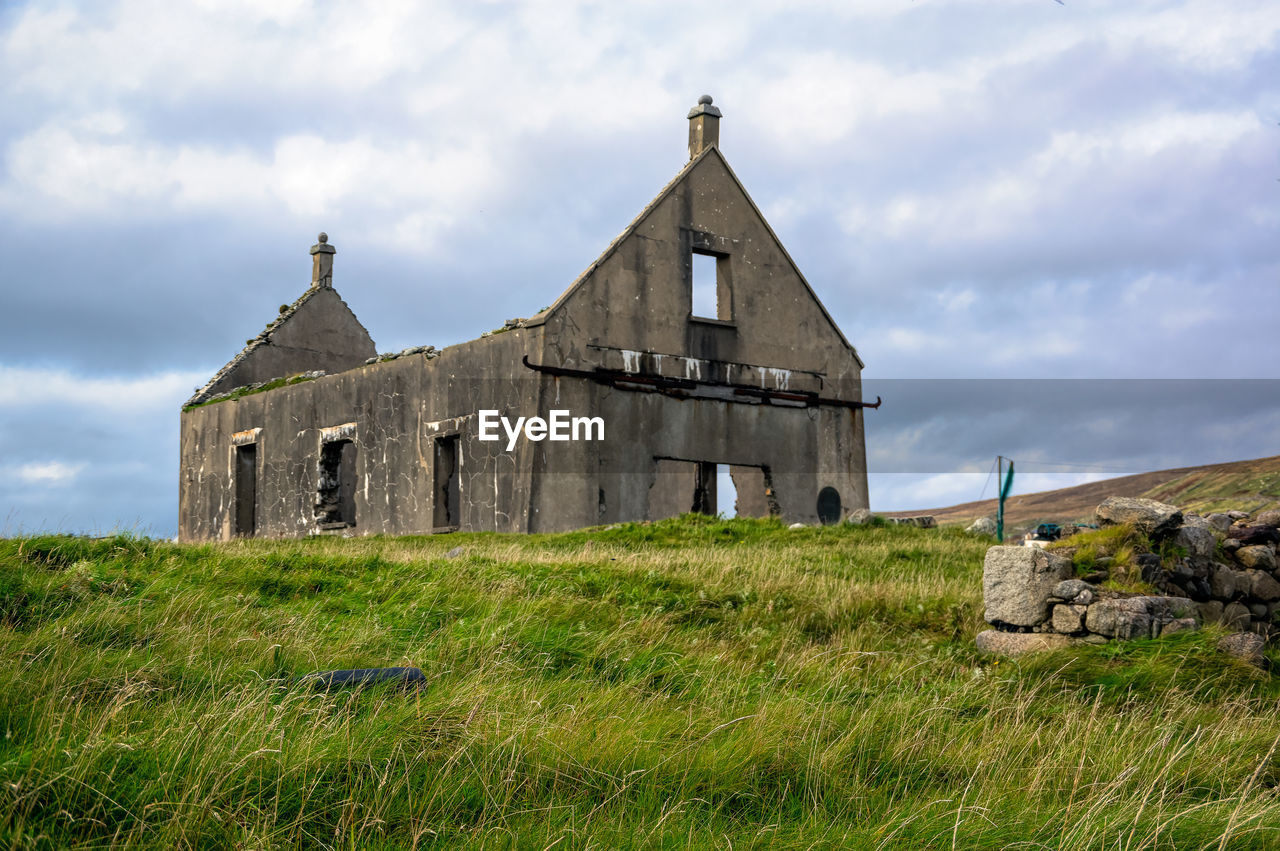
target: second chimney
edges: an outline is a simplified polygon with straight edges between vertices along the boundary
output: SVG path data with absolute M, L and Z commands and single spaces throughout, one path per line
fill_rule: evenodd
M 709 95 L 701 95 L 697 105 L 688 113 L 689 125 L 689 151 L 691 159 L 711 147 L 718 147 L 719 137 L 719 123 L 721 116 L 720 110 L 713 105 L 713 98 Z
M 313 257 L 313 275 L 311 285 L 313 287 L 327 288 L 332 286 L 332 278 L 333 256 L 336 252 L 335 248 L 328 244 L 328 235 L 322 231 L 318 236 L 318 242 L 310 248 L 310 253 Z

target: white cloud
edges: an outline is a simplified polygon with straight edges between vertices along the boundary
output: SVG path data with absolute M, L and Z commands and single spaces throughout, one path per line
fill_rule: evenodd
M 458 208 L 470 209 L 490 192 L 501 175 L 499 167 L 482 152 L 461 148 L 431 148 L 416 142 L 381 144 L 365 137 L 333 142 L 314 135 L 291 135 L 279 139 L 268 156 L 201 145 L 166 146 L 152 142 L 99 137 L 48 124 L 15 141 L 8 149 L 9 186 L 0 191 L 0 204 L 29 217 L 41 213 L 56 219 L 79 215 L 101 215 L 127 206 L 134 215 L 162 215 L 170 211 L 216 211 L 224 215 L 264 218 L 283 211 L 302 218 L 352 216 L 346 231 L 411 245 L 431 244 L 454 222 Z
M 0 405 L 9 410 L 51 406 L 84 407 L 83 415 L 88 421 L 100 414 L 134 414 L 166 409 L 176 412 L 181 403 L 190 396 L 194 388 L 204 383 L 214 370 L 194 372 L 172 372 L 136 377 L 90 377 L 78 375 L 65 370 L 17 367 L 0 365 Z
M 50 461 L 41 463 L 28 463 L 10 469 L 9 474 L 28 484 L 65 484 L 71 482 L 87 465 L 83 463 L 69 464 L 57 461 Z

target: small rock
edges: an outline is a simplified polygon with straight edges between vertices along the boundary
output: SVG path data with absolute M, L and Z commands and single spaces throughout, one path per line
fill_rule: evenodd
M 1260 570 L 1246 570 L 1245 575 L 1248 581 L 1248 595 L 1264 602 L 1280 600 L 1280 584 L 1267 572 Z
M 802 529 L 806 528 L 806 524 L 797 522 L 790 525 L 788 528 L 792 530 Z
M 1225 514 L 1221 513 L 1214 513 L 1209 515 L 1206 520 L 1214 531 L 1224 535 L 1231 526 L 1233 522 L 1231 518 Z
M 1061 604 L 1053 607 L 1052 620 L 1052 625 L 1055 632 L 1063 634 L 1072 634 L 1083 631 L 1083 620 L 1088 607 L 1081 605 Z
M 1236 633 L 1222 637 L 1218 643 L 1218 649 L 1228 655 L 1246 662 L 1257 667 L 1263 667 L 1264 663 L 1263 651 L 1264 641 L 1261 636 L 1253 633 Z
M 1095 514 L 1101 526 L 1129 523 L 1137 530 L 1155 538 L 1173 532 L 1181 523 L 1184 514 L 1174 506 L 1148 499 L 1121 497 L 1109 497 L 1097 508 Z
M 1248 514 L 1246 512 L 1238 510 L 1229 510 L 1223 513 L 1234 522 L 1244 520 L 1248 518 Z
M 464 548 L 461 546 L 456 546 L 445 553 L 444 558 L 449 559 L 453 559 L 462 556 L 464 552 Z
M 857 508 L 850 511 L 846 518 L 846 522 L 853 525 L 860 525 L 868 523 L 872 519 L 873 515 L 869 509 L 865 508 Z
M 995 536 L 997 532 L 997 526 L 996 521 L 989 517 L 979 517 L 968 526 L 965 531 L 970 534 L 991 536 Z
M 1217 538 L 1207 521 L 1197 516 L 1191 515 L 1184 519 L 1184 523 L 1178 528 L 1173 537 L 1173 543 L 1184 548 L 1188 556 L 1197 557 L 1212 557 L 1217 547 Z
M 1226 605 L 1223 611 L 1222 622 L 1230 628 L 1243 629 L 1247 628 L 1252 619 L 1251 613 L 1246 606 L 1238 602 L 1233 602 Z
M 1163 624 L 1175 619 L 1186 617 L 1194 617 L 1198 612 L 1198 608 L 1194 602 L 1186 597 L 1172 596 L 1148 596 L 1143 598 L 1146 602 L 1147 610 L 1153 618 Z
M 1268 618 L 1268 606 L 1263 603 L 1255 603 L 1247 605 L 1253 618 L 1259 620 L 1264 620 Z
M 1057 649 L 1069 646 L 1070 642 L 1067 636 L 1050 633 L 1013 633 L 994 630 L 986 630 L 975 636 L 975 644 L 980 652 L 1009 656 L 1016 656 L 1027 652 Z
M 1089 607 L 1086 619 L 1087 628 L 1091 632 L 1120 639 L 1142 638 L 1151 636 L 1152 619 L 1149 613 L 1145 597 L 1103 600 Z
M 1243 565 L 1249 568 L 1254 568 L 1262 570 L 1275 570 L 1277 563 L 1275 551 L 1270 547 L 1262 545 L 1253 545 L 1251 546 L 1242 546 L 1235 552 L 1234 557 Z
M 1199 604 L 1198 608 L 1200 615 L 1200 619 L 1202 623 L 1221 623 L 1224 611 L 1224 604 L 1217 600 L 1210 600 Z
M 1107 644 L 1109 640 L 1104 636 L 1093 634 L 1088 634 L 1075 640 L 1082 644 L 1099 645 Z
M 1230 600 L 1236 595 L 1239 584 L 1236 577 L 1236 571 L 1225 565 L 1215 565 L 1210 580 L 1211 595 L 1217 599 Z
M 1087 583 L 1079 579 L 1067 579 L 1057 584 L 1052 591 L 1052 596 L 1065 601 L 1073 601 L 1083 592 L 1092 592 L 1091 586 Z
M 1161 630 L 1160 635 L 1165 636 L 1182 632 L 1199 630 L 1199 623 L 1193 618 L 1179 618 L 1166 623 Z
M 1280 527 L 1280 509 L 1272 509 L 1258 514 L 1253 521 L 1255 525 L 1268 526 L 1274 528 Z

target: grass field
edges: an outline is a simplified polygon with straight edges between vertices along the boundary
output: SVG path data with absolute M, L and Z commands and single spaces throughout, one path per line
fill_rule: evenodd
M 0 839 L 4 847 L 374 847 L 609 848 L 632 847 L 1055 848 L 1280 848 L 1280 680 L 1218 654 L 1215 631 L 996 663 L 976 655 L 971 639 L 981 625 L 980 572 L 985 544 L 959 532 L 878 526 L 789 530 L 774 521 L 686 519 L 550 536 L 458 535 L 188 546 L 129 538 L 35 537 L 0 541 Z M 315 669 L 419 665 L 429 684 L 411 695 L 384 688 L 324 694 L 290 685 L 295 676 Z

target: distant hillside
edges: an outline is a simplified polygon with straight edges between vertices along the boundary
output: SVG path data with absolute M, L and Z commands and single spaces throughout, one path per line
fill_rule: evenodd
M 1089 518 L 1098 504 L 1110 496 L 1144 497 L 1158 500 L 1203 513 L 1236 509 L 1252 512 L 1280 506 L 1280 455 L 1261 459 L 1158 471 L 1110 479 L 1067 488 L 1028 494 L 1015 494 L 1006 502 L 1006 521 L 1014 526 L 1043 521 L 1075 521 Z M 941 508 L 907 512 L 886 512 L 890 517 L 930 513 L 941 523 L 970 522 L 980 516 L 995 516 L 997 500 L 989 499 Z

